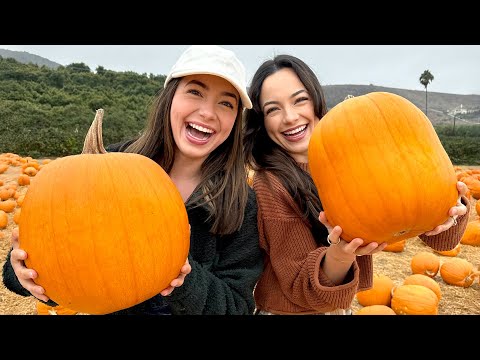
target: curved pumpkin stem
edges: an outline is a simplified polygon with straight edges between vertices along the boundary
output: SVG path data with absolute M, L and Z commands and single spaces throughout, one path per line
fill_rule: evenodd
M 82 154 L 103 154 L 108 152 L 105 149 L 103 144 L 102 129 L 102 122 L 104 113 L 104 109 L 97 109 L 95 117 L 87 133 L 84 143 Z

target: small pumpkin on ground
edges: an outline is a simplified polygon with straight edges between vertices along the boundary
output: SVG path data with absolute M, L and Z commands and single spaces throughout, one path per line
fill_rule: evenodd
M 438 303 L 439 301 L 437 295 L 430 289 L 422 285 L 409 284 L 407 285 L 400 285 L 394 289 L 391 304 L 391 308 L 399 315 L 438 315 Z
M 444 256 L 454 257 L 458 255 L 460 253 L 461 249 L 461 245 L 459 242 L 456 247 L 450 250 L 440 251 L 434 250 L 434 252 Z
M 388 276 L 379 274 L 374 274 L 373 279 L 373 285 L 370 289 L 357 292 L 356 297 L 359 304 L 363 306 L 378 305 L 382 305 L 389 306 L 391 301 L 391 292 L 394 285 L 393 281 Z
M 475 280 L 478 276 L 479 278 L 480 272 L 474 270 L 474 265 L 467 260 L 460 258 L 451 258 L 443 263 L 440 269 L 440 274 L 445 283 L 456 286 L 467 288 L 471 286 Z
M 403 284 L 406 285 L 413 284 L 425 286 L 433 291 L 437 296 L 439 301 L 441 300 L 442 294 L 440 286 L 435 280 L 430 277 L 426 275 L 420 274 L 413 274 L 404 279 Z
M 480 219 L 470 221 L 467 225 L 464 233 L 460 241 L 461 244 L 469 245 L 474 246 L 480 246 Z M 477 201 L 477 205 L 480 202 L 480 201 Z
M 414 255 L 411 260 L 411 268 L 413 274 L 421 274 L 426 275 L 432 278 L 436 276 L 439 270 L 440 266 L 440 259 L 434 254 L 430 252 L 423 251 Z
M 396 315 L 395 311 L 389 307 L 384 305 L 369 305 L 371 306 L 367 306 L 363 307 L 353 314 L 356 315 Z

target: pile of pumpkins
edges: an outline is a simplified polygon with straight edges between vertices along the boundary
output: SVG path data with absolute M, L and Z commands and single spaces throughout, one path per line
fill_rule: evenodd
M 442 297 L 440 285 L 434 278 L 438 273 L 446 284 L 467 288 L 471 286 L 480 277 L 480 272 L 467 260 L 456 257 L 452 257 L 441 264 L 438 256 L 431 252 L 423 251 L 413 256 L 411 260 L 411 266 L 412 274 L 404 279 L 402 284 L 398 286 L 388 276 L 374 273 L 372 289 L 361 291 L 356 294 L 357 301 L 362 307 L 354 315 L 438 315 L 439 304 Z

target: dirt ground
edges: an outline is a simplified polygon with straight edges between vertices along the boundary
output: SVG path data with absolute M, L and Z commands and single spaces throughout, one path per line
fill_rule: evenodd
M 407 240 L 404 251 L 398 253 L 388 252 L 382 252 L 374 255 L 374 272 L 390 277 L 396 285 L 400 285 L 407 276 L 411 274 L 410 261 L 415 254 L 421 251 L 433 252 L 433 250 L 424 244 L 417 237 Z M 442 293 L 442 298 L 439 304 L 439 315 L 480 314 L 480 285 L 477 280 L 467 289 L 446 284 L 441 278 L 439 273 L 433 278 L 439 283 Z M 23 297 L 15 294 L 6 289 L 2 282 L 0 286 L 0 315 L 36 315 L 36 300 L 32 297 Z M 13 222 L 13 212 L 8 214 L 9 220 L 7 228 L 0 230 L 0 267 L 4 264 L 10 245 L 11 230 L 17 225 Z M 471 262 L 477 270 L 480 266 L 480 247 L 461 245 L 461 251 L 457 256 Z M 10 166 L 7 171 L 0 175 L 0 180 L 4 182 L 4 186 L 10 183 L 16 183 L 22 168 Z M 471 199 L 472 209 L 470 213 L 470 220 L 477 218 L 475 207 L 476 200 Z M 28 186 L 17 186 L 17 192 L 21 195 L 27 191 Z M 352 307 L 354 312 L 362 307 L 358 303 L 355 299 Z M 442 262 L 450 258 L 437 254 Z

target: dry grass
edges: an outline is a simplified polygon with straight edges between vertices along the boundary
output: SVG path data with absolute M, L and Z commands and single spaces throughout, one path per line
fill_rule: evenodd
M 434 251 L 417 238 L 407 240 L 404 251 L 399 253 L 385 252 L 374 255 L 374 271 L 379 274 L 383 274 L 388 276 L 399 286 L 407 276 L 411 274 L 410 263 L 412 256 L 421 251 Z M 462 288 L 445 284 L 438 273 L 434 279 L 439 283 L 442 291 L 442 298 L 439 305 L 439 314 L 451 315 L 462 314 L 480 314 L 480 285 L 477 281 L 469 288 Z M 34 297 L 22 297 L 11 292 L 4 287 L 3 282 L 0 282 L 0 315 L 35 315 L 35 301 Z M 13 221 L 13 213 L 9 213 L 9 224 L 6 229 L 0 230 L 0 267 L 4 264 L 6 256 L 10 248 L 10 242 L 11 232 L 15 225 Z M 461 250 L 458 256 L 472 262 L 477 269 L 480 265 L 480 248 L 461 244 Z M 10 167 L 6 172 L 0 175 L 0 179 L 6 184 L 15 182 L 20 172 L 20 167 Z M 475 211 L 475 200 L 472 199 L 472 209 L 470 215 L 471 221 L 478 216 Z M 18 186 L 17 191 L 22 194 L 26 193 L 27 187 Z M 354 311 L 358 310 L 361 306 L 355 300 L 352 306 Z M 438 255 L 442 262 L 449 258 Z

